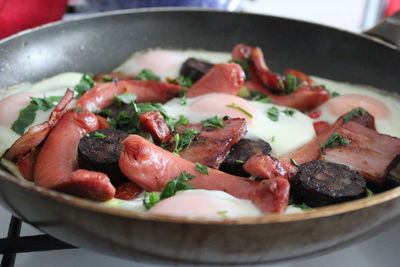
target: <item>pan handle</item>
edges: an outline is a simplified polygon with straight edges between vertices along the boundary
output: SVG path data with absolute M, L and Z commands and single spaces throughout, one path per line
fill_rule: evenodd
M 364 34 L 373 37 L 374 39 L 377 38 L 384 41 L 389 43 L 397 47 L 397 49 L 400 49 L 400 11 L 399 11 L 392 15 L 393 16 L 388 17 L 383 20 L 378 24 L 370 29 L 364 32 Z

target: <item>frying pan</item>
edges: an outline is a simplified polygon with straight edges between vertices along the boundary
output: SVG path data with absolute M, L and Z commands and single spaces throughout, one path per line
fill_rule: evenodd
M 340 81 L 371 85 L 393 92 L 400 92 L 400 52 L 393 46 L 366 36 L 353 34 L 324 26 L 280 18 L 249 14 L 189 9 L 153 9 L 106 13 L 79 20 L 56 23 L 20 34 L 0 42 L 0 88 L 25 81 L 36 81 L 66 71 L 75 71 L 100 73 L 112 70 L 133 52 L 154 47 L 203 49 L 229 52 L 236 43 L 243 43 L 261 47 L 265 52 L 268 64 L 277 71 L 289 68 L 299 69 L 307 73 Z M 148 261 L 172 261 L 213 264 L 234 264 L 271 262 L 292 259 L 340 247 L 370 236 L 398 220 L 400 213 L 400 188 L 396 188 L 369 198 L 323 208 L 305 213 L 286 215 L 271 215 L 255 218 L 230 219 L 223 221 L 211 221 L 144 214 L 102 206 L 96 203 L 38 187 L 0 170 L 0 203 L 16 216 L 45 232 L 72 245 L 120 257 Z

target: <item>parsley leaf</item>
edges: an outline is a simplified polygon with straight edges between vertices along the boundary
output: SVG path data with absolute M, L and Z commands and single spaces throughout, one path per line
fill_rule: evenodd
M 209 175 L 208 174 L 208 167 L 198 162 L 196 162 L 195 165 L 196 170 L 203 174 Z
M 155 75 L 150 69 L 144 69 L 134 78 L 137 80 L 152 80 L 159 81 L 161 80 L 159 76 Z
M 201 132 L 195 129 L 187 129 L 182 132 L 178 133 L 174 135 L 175 141 L 175 146 L 173 152 L 174 153 L 179 155 L 179 153 L 181 150 L 185 150 L 189 148 L 192 142 L 196 135 L 200 133 Z
M 293 93 L 297 88 L 297 77 L 295 75 L 289 74 L 288 74 L 286 79 L 287 83 L 287 87 L 283 89 L 284 94 L 288 94 L 286 95 Z
M 108 82 L 112 81 L 112 77 L 111 76 L 106 74 L 106 75 L 103 76 L 102 81 L 104 82 Z
M 136 98 L 136 96 L 130 93 L 126 93 L 124 94 L 118 95 L 114 95 L 115 99 L 114 98 L 114 103 L 119 106 L 121 106 L 123 104 L 129 104 L 133 103 L 133 102 Z
M 11 128 L 16 134 L 23 135 L 27 127 L 31 125 L 34 121 L 36 116 L 36 112 L 39 110 L 46 111 L 54 107 L 56 104 L 62 97 L 58 96 L 52 96 L 48 97 L 40 98 L 31 97 L 30 103 L 24 108 L 20 110 L 18 118 L 12 124 Z
M 367 112 L 364 108 L 360 107 L 359 107 L 352 109 L 350 112 L 346 113 L 343 117 L 344 121 L 346 122 L 350 121 L 354 119 L 354 117 L 366 114 Z
M 234 103 L 230 104 L 225 106 L 228 107 L 236 109 L 240 111 L 246 115 L 250 118 L 253 118 L 253 115 L 241 107 Z
M 174 179 L 168 182 L 164 188 L 163 188 L 161 193 L 160 196 L 160 200 L 170 197 L 175 195 L 177 191 L 193 189 L 192 185 L 185 183 L 187 182 L 194 178 L 195 178 L 195 176 L 185 172 L 187 171 L 182 171 L 180 175 Z
M 94 138 L 102 139 L 108 136 L 104 134 L 99 132 L 95 132 L 93 135 Z
M 375 195 L 374 194 L 369 188 L 366 188 L 367 193 L 367 197 L 371 197 Z
M 238 164 L 244 164 L 244 161 L 243 160 L 239 160 L 237 158 L 234 162 Z
M 279 111 L 277 107 L 273 106 L 274 107 L 270 107 L 267 111 L 267 115 L 269 118 L 271 120 L 275 122 L 278 121 L 279 117 Z
M 341 135 L 337 133 L 333 133 L 328 139 L 325 145 L 324 144 L 324 148 L 332 148 L 345 144 L 349 144 L 350 142 L 350 140 L 345 138 Z
M 271 98 L 259 92 L 252 92 L 254 91 L 250 92 L 251 96 L 251 100 L 260 102 L 265 103 L 269 103 L 273 100 Z
M 312 210 L 314 209 L 310 207 L 304 203 L 302 204 L 296 204 L 292 203 L 291 205 L 294 207 L 299 208 L 304 211 Z
M 183 88 L 190 88 L 192 86 L 193 82 L 191 78 L 190 77 L 186 77 L 182 75 L 179 75 L 176 79 L 170 80 L 169 83 L 178 84 Z
M 224 211 L 217 211 L 217 214 L 222 216 L 225 217 L 227 216 L 228 211 L 226 210 L 222 210 Z
M 220 128 L 224 127 L 224 122 L 216 116 L 212 117 L 205 120 L 201 121 L 203 127 Z
M 156 205 L 158 202 L 159 204 L 160 199 L 158 194 L 154 192 L 149 194 L 145 191 L 144 193 L 143 204 L 146 208 L 147 209 L 149 209 Z
M 180 103 L 181 105 L 185 105 L 187 104 L 187 100 L 186 95 L 187 91 L 186 89 L 182 89 L 180 93 L 181 98 Z
M 294 160 L 296 159 L 290 158 L 290 161 L 294 166 L 299 167 L 301 166 Z
M 91 73 L 84 73 L 80 81 L 74 88 L 74 89 L 77 93 L 76 99 L 77 98 L 78 98 L 88 91 L 93 87 L 95 83 L 93 79 L 93 74 Z
M 293 117 L 293 116 L 295 112 L 295 110 L 291 109 L 286 109 L 282 111 L 284 114 L 288 116 Z

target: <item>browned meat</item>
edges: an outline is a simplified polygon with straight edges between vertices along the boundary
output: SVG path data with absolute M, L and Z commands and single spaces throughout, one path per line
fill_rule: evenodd
M 344 202 L 364 197 L 367 195 L 366 190 L 366 182 L 362 175 L 357 172 L 352 170 L 347 166 L 340 164 L 324 162 L 319 160 L 315 160 L 300 165 L 298 174 L 293 180 L 291 184 L 291 192 L 295 203 L 301 204 L 304 203 L 311 207 L 317 207 Z
M 182 65 L 180 70 L 180 74 L 186 77 L 188 77 L 193 81 L 191 82 L 195 82 L 205 75 L 204 74 L 208 72 L 214 65 L 204 61 L 198 60 L 194 58 L 188 58 Z
M 267 155 L 262 153 L 258 153 L 247 160 L 243 167 L 245 171 L 246 171 L 255 177 L 259 177 L 268 179 L 279 178 L 283 178 L 288 179 L 294 175 L 297 171 L 297 167 L 291 163 L 283 159 L 277 159 L 270 155 Z
M 113 185 L 116 186 L 121 184 L 127 181 L 127 179 L 121 172 L 118 165 L 119 157 L 122 150 L 122 141 L 129 135 L 123 131 L 115 129 L 103 129 L 91 132 L 80 139 L 78 147 L 78 162 L 79 168 L 89 170 L 101 172 L 108 175 Z
M 205 94 L 210 93 L 223 93 L 227 94 L 236 95 L 239 91 L 239 89 L 243 86 L 245 77 L 244 73 L 242 69 L 238 64 L 232 63 L 221 63 L 216 65 L 209 71 L 190 88 L 187 93 L 187 97 L 194 97 Z
M 141 124 L 141 127 L 145 130 L 150 133 L 153 138 L 153 139 L 157 144 L 164 143 L 168 142 L 171 136 L 171 132 L 169 127 L 165 119 L 159 111 L 149 111 L 143 113 L 139 115 L 139 119 Z
M 119 165 L 122 171 L 127 177 L 147 191 L 160 191 L 171 180 L 179 176 L 182 171 L 195 175 L 195 178 L 189 181 L 193 188 L 211 190 L 222 190 L 236 197 L 250 200 L 265 213 L 276 213 L 283 212 L 286 208 L 288 202 L 289 190 L 289 184 L 287 180 L 281 178 L 256 182 L 240 177 L 235 176 L 210 168 L 208 170 L 208 175 L 198 172 L 195 167 L 195 164 L 151 143 L 145 139 L 137 135 L 129 135 L 123 142 L 124 149 L 121 155 Z
M 201 133 L 195 138 L 189 148 L 180 152 L 180 156 L 185 159 L 189 160 L 193 162 L 198 162 L 209 167 L 218 169 L 220 165 L 225 159 L 233 145 L 237 143 L 243 137 L 246 132 L 246 123 L 245 119 L 240 118 L 226 119 L 223 120 L 225 126 L 221 128 L 202 128 L 201 124 L 189 125 L 178 128 L 177 133 L 189 128 L 196 129 L 201 129 Z
M 384 181 L 386 176 L 390 170 L 399 159 L 400 151 L 400 139 L 379 133 L 355 122 L 350 121 L 343 124 L 344 125 L 335 131 L 335 132 L 349 141 L 334 147 L 325 147 L 321 156 L 321 160 L 338 163 L 346 165 L 355 170 L 359 171 L 368 181 L 380 184 Z
M 119 199 L 126 200 L 132 200 L 136 198 L 143 190 L 143 189 L 136 184 L 131 181 L 127 181 L 116 188 L 115 196 L 114 197 Z
M 261 139 L 255 140 L 246 139 L 242 139 L 231 148 L 224 162 L 221 164 L 220 169 L 225 172 L 244 177 L 250 176 L 250 174 L 243 169 L 243 164 L 251 157 L 258 153 L 269 154 L 271 151 L 271 146 L 267 143 Z

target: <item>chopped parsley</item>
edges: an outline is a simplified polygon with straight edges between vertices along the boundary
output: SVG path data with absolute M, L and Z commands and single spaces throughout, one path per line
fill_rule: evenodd
M 241 107 L 234 103 L 230 104 L 225 106 L 228 107 L 236 109 L 240 111 L 246 115 L 250 118 L 253 118 L 253 115 Z
M 126 94 L 116 95 L 115 94 L 114 103 L 117 105 L 121 106 L 123 104 L 129 104 L 133 103 L 133 102 L 136 98 L 136 96 L 130 93 L 124 93 Z
M 78 112 L 83 110 L 83 108 L 79 107 L 75 107 L 71 110 L 73 110 L 73 112 Z
M 246 80 L 251 80 L 251 76 L 249 72 L 249 58 L 245 59 L 241 59 L 243 60 L 238 59 L 232 60 L 228 62 L 239 64 L 243 71 L 244 71 Z
M 178 120 L 174 119 L 175 120 L 177 121 L 173 123 L 173 128 L 175 128 L 180 125 L 185 125 L 189 124 L 189 122 L 188 118 L 187 118 L 183 115 L 179 115 L 179 118 L 177 119 Z
M 180 92 L 180 98 L 181 96 L 180 104 L 182 105 L 186 105 L 187 103 L 186 92 L 187 94 L 187 89 L 182 89 Z
M 31 125 L 34 121 L 36 116 L 36 112 L 39 110 L 46 111 L 54 107 L 56 104 L 62 97 L 58 96 L 52 96 L 48 97 L 41 98 L 31 97 L 30 103 L 24 108 L 20 110 L 18 118 L 12 124 L 11 128 L 16 134 L 23 135 L 27 127 Z
M 284 94 L 290 94 L 296 90 L 297 88 L 297 77 L 295 75 L 289 74 L 288 74 L 286 78 L 287 83 L 287 87 L 284 90 Z
M 272 142 L 275 142 L 276 140 L 276 136 L 272 136 L 271 139 Z
M 301 166 L 294 160 L 296 159 L 290 158 L 290 161 L 294 166 L 299 167 Z
M 95 83 L 93 79 L 93 74 L 91 73 L 84 73 L 80 81 L 74 88 L 74 89 L 77 93 L 76 99 L 77 98 L 78 98 L 88 91 L 93 87 Z
M 93 135 L 94 138 L 102 139 L 108 136 L 104 134 L 99 132 L 95 132 Z
M 212 117 L 205 120 L 201 121 L 203 127 L 208 128 L 206 127 L 215 128 L 220 128 L 224 127 L 224 122 L 216 116 Z
M 111 76 L 106 74 L 106 75 L 103 76 L 102 81 L 104 82 L 108 82 L 112 81 L 112 77 Z
M 156 205 L 160 200 L 158 193 L 152 192 L 154 193 L 150 193 L 150 194 L 145 191 L 144 193 L 143 204 L 146 208 L 147 209 L 149 209 Z
M 334 91 L 330 91 L 326 89 L 324 89 L 328 91 L 330 98 L 333 98 L 339 96 L 341 95 L 339 93 Z
M 294 207 L 299 208 L 304 211 L 312 210 L 314 209 L 310 207 L 304 203 L 302 204 L 296 204 L 292 203 L 291 205 Z
M 251 96 L 251 100 L 260 102 L 265 103 L 269 103 L 273 100 L 271 98 L 259 92 L 250 92 Z
M 181 86 L 183 88 L 190 88 L 192 86 L 193 82 L 191 78 L 190 77 L 186 77 L 182 75 L 179 75 L 176 79 L 170 80 L 169 83 L 177 84 Z
M 97 112 L 94 113 L 104 117 L 110 117 L 112 114 L 112 110 L 107 108 L 108 109 L 104 109 Z
M 196 170 L 203 174 L 209 175 L 208 174 L 208 167 L 198 162 L 196 162 L 195 165 Z
M 152 70 L 148 69 L 144 69 L 134 78 L 137 80 L 151 80 L 160 81 L 161 79 L 160 77 L 154 74 Z
M 367 112 L 364 108 L 360 107 L 358 107 L 351 110 L 351 111 L 347 113 L 343 116 L 343 120 L 346 122 L 350 121 L 354 119 L 354 117 L 366 114 Z
M 294 116 L 292 115 L 294 115 L 296 111 L 292 109 L 286 109 L 282 111 L 285 115 L 292 117 Z
M 226 210 L 222 211 L 217 211 L 217 214 L 222 216 L 225 217 L 227 216 L 228 211 Z
M 182 171 L 180 175 L 174 179 L 168 182 L 166 185 L 162 190 L 160 196 L 160 200 L 170 197 L 175 195 L 177 191 L 193 189 L 193 188 L 190 184 L 186 183 L 194 178 L 195 178 L 195 176 L 185 172 L 187 171 Z
M 367 197 L 371 197 L 375 195 L 374 194 L 369 188 L 366 188 L 367 193 Z
M 239 160 L 237 158 L 234 162 L 238 164 L 244 164 L 244 161 L 243 160 Z
M 332 148 L 343 145 L 344 144 L 349 144 L 350 142 L 350 140 L 337 133 L 333 133 L 328 139 L 325 145 L 324 144 L 324 148 Z
M 196 135 L 200 133 L 201 132 L 195 129 L 187 129 L 182 132 L 178 133 L 174 135 L 175 140 L 175 144 L 173 152 L 174 153 L 179 155 L 180 151 L 185 150 L 189 148 L 193 140 L 196 136 Z
M 273 106 L 274 107 L 270 107 L 267 111 L 267 115 L 270 120 L 275 122 L 278 121 L 279 117 L 279 109 L 277 107 Z

